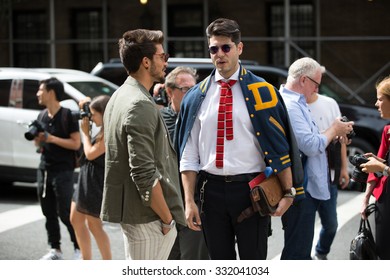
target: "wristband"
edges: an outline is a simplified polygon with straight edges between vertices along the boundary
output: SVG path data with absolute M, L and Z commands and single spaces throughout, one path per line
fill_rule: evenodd
M 165 223 L 161 221 L 161 224 L 163 228 L 167 228 L 171 229 L 175 227 L 176 223 L 174 219 L 171 219 L 173 220 L 169 223 L 171 224 L 165 224 Z

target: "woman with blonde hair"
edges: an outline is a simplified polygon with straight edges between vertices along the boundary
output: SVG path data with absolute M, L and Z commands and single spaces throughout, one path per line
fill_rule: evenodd
M 368 157 L 369 161 L 360 165 L 363 171 L 369 174 L 367 182 L 367 186 L 361 210 L 362 217 L 366 220 L 365 210 L 372 194 L 376 200 L 375 223 L 375 231 L 376 251 L 380 259 L 385 260 L 390 260 L 390 244 L 389 240 L 390 232 L 390 180 L 388 180 L 388 176 L 390 176 L 390 157 L 389 153 L 390 143 L 390 125 L 386 125 L 383 130 L 381 144 L 378 152 L 376 156 L 371 153 L 366 153 L 365 156 Z M 377 100 L 375 104 L 380 114 L 381 118 L 386 119 L 390 119 L 390 76 L 388 76 L 376 84 Z M 383 172 L 383 177 L 376 177 L 373 172 Z
M 105 95 L 101 95 L 94 98 L 89 105 L 90 115 L 86 114 L 81 121 L 81 128 L 83 139 L 83 146 L 84 154 L 81 159 L 79 179 L 78 184 L 73 197 L 71 207 L 71 222 L 75 231 L 83 259 L 88 260 L 92 259 L 92 251 L 90 233 L 91 232 L 95 239 L 103 260 L 112 258 L 109 238 L 103 227 L 101 219 L 99 218 L 101 207 L 104 179 L 104 164 L 105 150 L 104 139 L 103 116 L 105 109 L 110 97 Z M 95 123 L 97 127 L 100 127 L 100 131 L 95 137 L 91 138 L 90 122 Z M 87 106 L 90 99 L 86 99 L 79 102 L 80 108 Z

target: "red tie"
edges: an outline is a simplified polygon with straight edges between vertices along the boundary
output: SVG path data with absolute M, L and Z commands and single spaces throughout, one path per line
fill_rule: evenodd
M 221 87 L 220 96 L 220 100 L 218 112 L 217 138 L 216 153 L 216 168 L 223 168 L 224 146 L 224 137 L 226 131 L 226 140 L 233 140 L 233 99 L 231 87 L 236 83 L 236 80 L 229 80 L 228 82 L 218 81 Z

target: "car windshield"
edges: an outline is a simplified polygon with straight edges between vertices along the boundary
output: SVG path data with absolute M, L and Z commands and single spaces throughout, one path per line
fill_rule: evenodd
M 93 98 L 97 96 L 102 94 L 111 96 L 114 92 L 116 89 L 102 82 L 94 81 L 78 81 L 74 82 L 68 82 L 68 83 L 86 96 Z

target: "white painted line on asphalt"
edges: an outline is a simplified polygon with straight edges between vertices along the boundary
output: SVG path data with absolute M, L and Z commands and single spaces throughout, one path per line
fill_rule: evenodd
M 362 203 L 364 195 L 364 193 L 359 193 L 359 194 L 355 196 L 349 200 L 345 203 L 339 206 L 337 206 L 338 222 L 338 231 L 354 217 L 360 212 L 360 207 Z M 321 229 L 321 223 L 317 213 L 314 236 L 313 245 L 313 251 L 315 246 L 318 239 L 319 233 Z M 271 260 L 280 260 L 281 253 L 277 255 Z
M 0 214 L 0 233 L 22 226 L 29 223 L 35 222 L 44 218 L 39 205 L 33 205 L 31 206 L 27 206 L 12 210 L 6 211 Z

